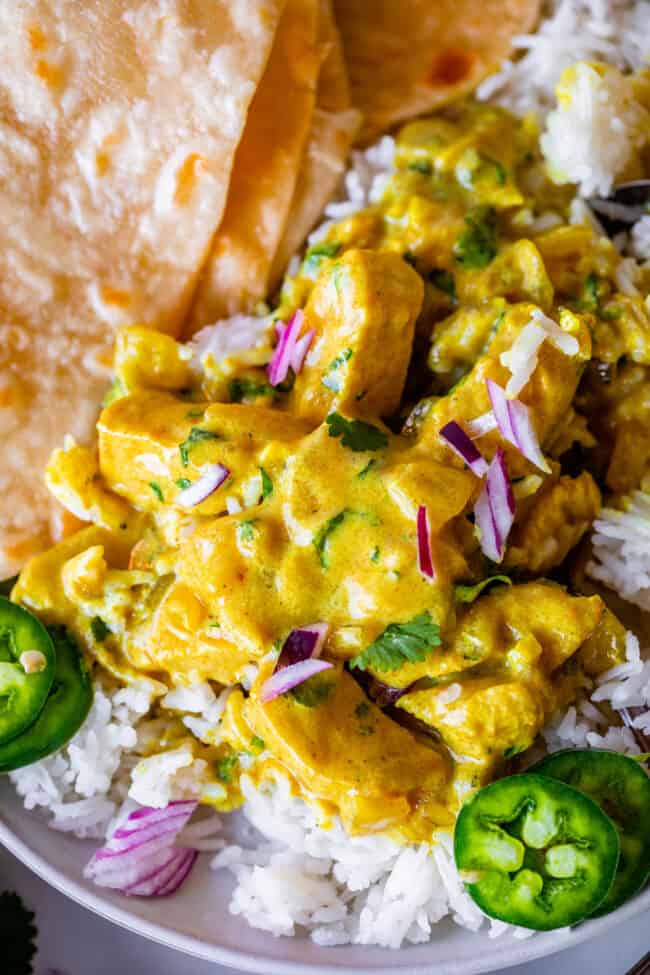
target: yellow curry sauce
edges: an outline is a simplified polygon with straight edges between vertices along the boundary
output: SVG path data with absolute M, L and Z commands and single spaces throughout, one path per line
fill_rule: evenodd
M 502 772 L 511 758 L 531 745 L 550 716 L 569 705 L 579 686 L 624 657 L 624 630 L 598 596 L 581 596 L 549 579 L 588 530 L 602 502 L 594 474 L 614 493 L 636 485 L 648 469 L 650 404 L 650 321 L 641 290 L 624 287 L 619 252 L 588 223 L 569 222 L 570 189 L 554 187 L 543 172 L 534 122 L 515 119 L 502 110 L 469 103 L 444 115 L 409 124 L 397 136 L 395 167 L 376 203 L 331 226 L 284 286 L 275 318 L 285 320 L 299 307 L 314 338 L 304 366 L 291 388 L 273 389 L 253 356 L 195 365 L 188 349 L 164 335 L 134 326 L 118 335 L 115 389 L 98 422 L 99 450 L 71 444 L 54 453 L 46 475 L 52 491 L 85 526 L 27 564 L 12 595 L 48 622 L 66 624 L 100 665 L 120 681 L 144 681 L 160 697 L 172 686 L 206 680 L 233 689 L 213 745 L 192 744 L 224 788 L 210 793 L 224 809 L 238 803 L 237 776 L 219 775 L 224 759 L 258 777 L 284 770 L 308 799 L 341 816 L 350 831 L 384 831 L 406 839 L 429 840 L 436 825 L 451 823 L 465 794 Z M 446 422 L 468 423 L 490 410 L 486 378 L 506 386 L 511 375 L 509 353 L 537 312 L 550 316 L 570 342 L 571 354 L 545 340 L 519 399 L 528 406 L 550 469 L 544 474 L 494 430 L 479 440 L 486 459 L 502 447 L 518 507 L 502 566 L 487 564 L 470 514 L 482 484 L 439 435 Z M 323 656 L 335 666 L 313 681 L 311 695 L 286 694 L 264 704 L 259 693 L 290 630 L 316 622 L 330 624 Z M 352 674 L 348 665 L 390 627 L 423 617 L 438 627 L 439 638 L 422 659 Z M 209 464 L 223 464 L 230 476 L 210 497 L 189 511 L 176 500 Z M 428 510 L 435 580 L 424 578 L 417 567 L 416 514 L 423 504 Z M 384 712 L 367 692 L 374 681 L 405 692 Z M 468 588 L 497 573 L 511 577 L 471 599 Z M 180 722 L 170 722 L 164 745 L 188 737 Z

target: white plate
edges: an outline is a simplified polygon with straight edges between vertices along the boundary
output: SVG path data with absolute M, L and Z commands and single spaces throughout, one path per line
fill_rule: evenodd
M 95 844 L 84 843 L 49 829 L 38 813 L 26 813 L 7 779 L 0 780 L 0 841 L 24 863 L 55 888 L 91 910 L 116 923 L 163 944 L 208 960 L 264 975 L 380 975 L 472 975 L 502 969 L 570 947 L 601 934 L 643 910 L 650 910 L 650 889 L 611 915 L 579 926 L 574 930 L 538 935 L 523 941 L 508 936 L 495 939 L 470 933 L 447 921 L 439 925 L 434 942 L 393 951 L 356 946 L 320 948 L 304 937 L 278 939 L 250 928 L 239 918 L 231 916 L 227 909 L 231 887 L 226 872 L 211 873 L 205 855 L 178 896 L 161 900 L 129 899 L 96 888 L 84 880 L 81 871 Z

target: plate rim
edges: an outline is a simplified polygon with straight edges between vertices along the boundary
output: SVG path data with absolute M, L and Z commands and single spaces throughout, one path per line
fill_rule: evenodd
M 576 928 L 555 932 L 555 938 L 530 938 L 517 943 L 503 941 L 504 949 L 489 958 L 461 959 L 452 962 L 426 961 L 410 964 L 407 968 L 379 967 L 373 962 L 372 967 L 354 966 L 275 959 L 216 945 L 140 917 L 98 893 L 92 893 L 75 880 L 66 876 L 43 856 L 37 853 L 4 821 L 0 810 L 0 843 L 22 863 L 49 885 L 86 909 L 121 927 L 164 946 L 201 959 L 259 975 L 381 975 L 435 975 L 483 975 L 554 954 L 598 937 L 646 910 L 650 910 L 650 887 L 611 914 L 582 924 Z

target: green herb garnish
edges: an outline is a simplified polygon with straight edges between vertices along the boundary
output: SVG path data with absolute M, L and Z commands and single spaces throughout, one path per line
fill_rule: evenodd
M 379 637 L 360 654 L 350 661 L 350 666 L 365 670 L 370 667 L 379 672 L 394 671 L 407 662 L 413 663 L 425 660 L 431 650 L 441 644 L 439 625 L 431 620 L 430 612 L 425 611 L 407 622 L 390 624 Z
M 350 420 L 342 416 L 337 412 L 332 412 L 326 418 L 330 437 L 341 437 L 342 444 L 355 452 L 372 451 L 382 449 L 388 445 L 388 436 L 377 427 L 359 420 Z
M 151 489 L 154 494 L 161 503 L 164 502 L 164 495 L 161 486 L 156 482 L 148 482 L 148 485 Z
M 184 490 L 190 487 L 192 483 L 192 481 L 186 478 L 178 478 L 175 482 L 178 487 L 182 490 Z
M 204 410 L 189 410 L 185 415 L 185 419 L 192 419 L 203 418 L 204 414 Z
M 336 375 L 329 375 L 331 373 L 335 373 L 350 360 L 353 354 L 353 350 L 347 347 L 333 359 L 327 368 L 328 375 L 323 377 L 321 381 L 324 386 L 334 392 L 340 392 L 341 388 L 341 383 L 340 378 Z
M 480 206 L 470 209 L 464 217 L 466 228 L 457 241 L 454 250 L 457 262 L 468 268 L 480 269 L 487 267 L 497 254 L 496 213 L 493 207 Z
M 584 311 L 596 314 L 599 308 L 599 297 L 598 288 L 599 280 L 597 275 L 592 271 L 585 280 L 582 293 L 578 303 L 579 308 Z
M 324 524 L 315 535 L 313 541 L 322 568 L 329 569 L 329 542 L 332 534 L 343 522 L 347 516 L 351 513 L 349 509 L 343 509 Z
M 484 167 L 490 169 L 494 169 L 494 177 L 497 185 L 501 186 L 505 185 L 507 178 L 507 173 L 506 169 L 500 161 L 486 155 L 481 154 L 481 157 Z
M 252 751 L 258 754 L 265 750 L 265 742 L 260 736 L 254 735 L 251 739 L 250 743 L 250 747 Z
M 218 759 L 216 766 L 216 776 L 223 782 L 230 783 L 232 779 L 232 774 L 234 769 L 238 762 L 238 758 L 235 752 Z
M 366 478 L 370 473 L 377 463 L 376 458 L 371 458 L 361 471 L 357 474 L 357 478 L 362 480 Z
M 228 387 L 230 401 L 234 403 L 240 403 L 245 398 L 254 399 L 259 397 L 272 395 L 274 392 L 273 388 L 267 383 L 263 382 L 257 382 L 245 377 L 230 380 Z
M 259 470 L 261 478 L 262 488 L 262 496 L 264 500 L 273 494 L 273 483 L 270 477 L 264 468 L 260 467 Z
M 104 621 L 98 615 L 92 619 L 90 624 L 92 635 L 96 642 L 102 643 L 111 635 L 111 631 Z
M 341 244 L 337 242 L 329 242 L 315 245 L 307 251 L 303 264 L 303 274 L 310 276 L 317 273 L 324 258 L 332 258 L 338 255 L 341 248 Z
M 238 526 L 238 533 L 241 540 L 252 541 L 255 534 L 255 530 L 254 526 L 258 519 L 253 518 L 241 522 Z
M 457 602 L 470 604 L 474 602 L 483 591 L 485 589 L 493 584 L 500 583 L 508 585 L 512 584 L 511 580 L 508 576 L 502 575 L 496 575 L 485 579 L 474 585 L 456 585 L 454 588 L 454 597 Z
M 105 395 L 102 402 L 102 406 L 106 407 L 115 401 L 127 395 L 128 391 L 122 380 L 117 376 L 113 381 L 110 388 Z
M 376 546 L 373 550 L 370 557 L 371 562 L 375 564 L 379 562 L 380 553 L 380 549 Z
M 185 441 L 179 445 L 181 460 L 183 466 L 187 466 L 189 462 L 189 453 L 192 448 L 201 442 L 212 440 L 220 439 L 219 435 L 212 431 L 197 427 L 193 427 Z
M 408 163 L 407 169 L 410 171 L 417 172 L 423 175 L 431 175 L 432 171 L 432 167 L 429 162 L 422 160 L 415 160 Z
M 316 674 L 309 678 L 307 680 L 293 688 L 288 692 L 295 701 L 303 707 L 314 708 L 325 702 L 333 691 L 335 684 L 330 678 L 320 674 Z

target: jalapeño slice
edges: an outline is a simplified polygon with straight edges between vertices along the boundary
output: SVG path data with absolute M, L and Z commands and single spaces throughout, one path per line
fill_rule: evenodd
M 46 703 L 37 719 L 23 734 L 0 746 L 0 773 L 8 772 L 35 762 L 51 754 L 64 746 L 80 727 L 89 711 L 93 698 L 92 685 L 83 659 L 73 640 L 63 627 L 52 627 L 49 632 L 56 648 L 56 666 L 54 680 Z
M 55 666 L 55 651 L 52 640 L 44 626 L 28 611 L 0 596 L 0 746 L 18 736 L 36 720 L 45 703 L 53 681 Z
M 562 782 L 541 775 L 521 774 L 497 781 L 480 790 L 461 809 L 455 828 L 454 851 L 458 869 L 473 874 L 466 882 L 470 895 L 486 914 L 506 922 L 536 930 L 549 930 L 577 923 L 595 911 L 607 896 L 616 872 L 619 855 L 619 840 L 616 828 L 595 802 Z
M 553 754 L 536 765 L 533 772 L 563 781 L 593 799 L 613 822 L 619 833 L 620 851 L 618 870 L 610 891 L 595 913 L 600 916 L 613 910 L 635 894 L 644 886 L 650 875 L 650 780 L 641 766 L 632 758 L 615 752 L 594 749 L 590 750 L 566 750 Z

